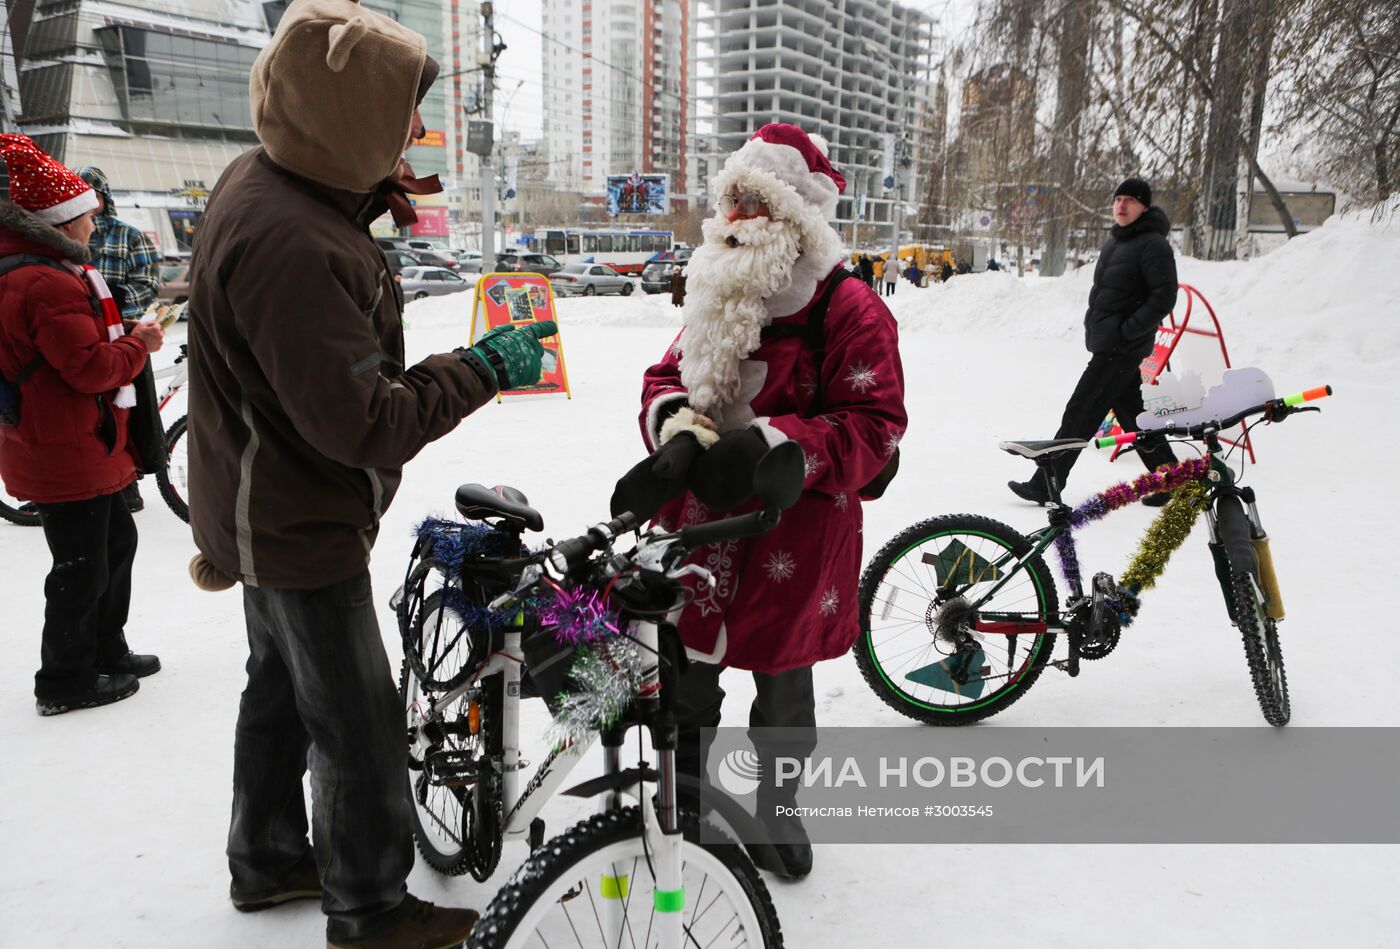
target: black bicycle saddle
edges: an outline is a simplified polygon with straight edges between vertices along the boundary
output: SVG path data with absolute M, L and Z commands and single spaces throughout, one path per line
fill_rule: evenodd
M 528 504 L 526 496 L 516 488 L 503 485 L 490 488 L 475 483 L 458 486 L 455 497 L 457 510 L 465 518 L 479 520 L 495 517 L 502 518 L 507 529 L 540 531 L 543 527 L 543 517 Z
M 1085 450 L 1093 443 L 1082 439 L 1052 439 L 1045 440 L 1003 441 L 999 446 L 1002 450 L 1029 459 L 1036 459 L 1071 451 Z

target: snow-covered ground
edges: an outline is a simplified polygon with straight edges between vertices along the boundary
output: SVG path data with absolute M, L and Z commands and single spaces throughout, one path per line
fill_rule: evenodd
M 223 848 L 228 816 L 232 734 L 246 653 L 240 595 L 199 593 L 186 577 L 190 535 L 147 483 L 129 638 L 136 649 L 159 653 L 165 668 L 132 699 L 110 708 L 42 720 L 33 713 L 32 690 L 49 557 L 40 531 L 0 524 L 0 574 L 4 579 L 0 735 L 0 946 L 297 947 L 321 944 L 324 918 L 307 903 L 245 918 L 229 908 Z M 1383 435 L 1400 340 L 1400 228 L 1337 220 L 1266 257 L 1246 263 L 1181 262 L 1181 279 L 1200 288 L 1217 308 L 1235 365 L 1260 365 L 1283 392 L 1330 382 L 1337 390 L 1323 412 L 1255 433 L 1260 464 L 1251 470 L 1290 610 L 1282 630 L 1296 725 L 1400 725 L 1392 677 L 1400 652 L 1386 590 L 1396 577 L 1395 441 Z M 1301 846 L 926 846 L 819 846 L 813 875 L 799 884 L 770 883 L 790 946 L 986 945 L 1049 946 L 1396 944 L 1400 855 L 1394 848 Z M 900 475 L 883 500 L 866 506 L 867 553 L 909 523 L 937 513 L 974 510 L 1029 530 L 1042 515 L 1012 499 L 1003 482 L 1027 475 L 1027 465 L 995 449 L 1002 437 L 1049 437 L 1084 361 L 1080 322 L 1092 274 L 1087 270 L 1056 280 L 983 273 L 922 291 L 902 283 L 891 305 L 900 323 L 911 422 Z M 666 296 L 561 300 L 559 314 L 573 396 L 489 405 L 412 463 L 378 540 L 373 569 L 387 649 L 399 655 L 389 597 L 400 579 L 412 524 L 427 511 L 450 512 L 454 487 L 468 481 L 517 484 L 545 515 L 548 535 L 563 538 L 604 517 L 613 480 L 641 455 L 635 419 L 640 373 L 670 342 L 680 323 Z M 1076 680 L 1048 672 L 1031 694 L 986 725 L 1262 725 L 1236 635 L 1228 623 L 1199 537 L 1174 561 L 1122 647 Z M 865 687 L 851 659 L 817 667 L 818 722 L 918 728 L 881 704 Z M 469 295 L 414 303 L 408 312 L 411 359 L 466 342 Z M 1132 508 L 1084 534 L 1081 556 L 1087 565 L 1120 571 L 1151 512 Z M 482 907 L 525 852 L 512 844 L 495 879 L 483 885 L 415 869 L 409 887 L 437 902 Z M 1136 461 L 1089 457 L 1075 470 L 1071 500 L 1137 472 Z M 742 674 L 730 673 L 726 723 L 744 724 L 753 687 Z M 1179 362 L 1211 373 L 1218 357 L 1194 341 Z M 555 833 L 579 812 L 552 801 L 544 815 Z M 542 709 L 533 703 L 524 732 L 543 733 Z

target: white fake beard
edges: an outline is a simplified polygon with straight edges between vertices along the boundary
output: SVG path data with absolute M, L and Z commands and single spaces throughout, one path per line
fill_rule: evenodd
M 801 251 L 801 230 L 795 222 L 764 217 L 730 222 L 714 216 L 702 223 L 703 243 L 694 252 L 686 268 L 685 326 L 681 340 L 681 379 L 688 392 L 691 407 L 703 414 L 719 411 L 733 400 L 739 388 L 739 363 L 759 347 L 761 330 L 770 320 L 764 300 L 790 287 L 793 268 Z M 735 247 L 726 243 L 731 236 L 739 243 Z

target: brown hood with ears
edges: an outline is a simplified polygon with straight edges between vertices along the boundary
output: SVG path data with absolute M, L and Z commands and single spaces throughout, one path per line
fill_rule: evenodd
M 294 0 L 283 16 L 272 39 L 255 60 L 250 81 L 252 115 L 256 131 L 268 155 L 281 167 L 328 187 L 357 192 L 370 192 L 395 172 L 407 141 L 427 58 L 425 38 L 388 17 L 365 8 L 354 0 Z

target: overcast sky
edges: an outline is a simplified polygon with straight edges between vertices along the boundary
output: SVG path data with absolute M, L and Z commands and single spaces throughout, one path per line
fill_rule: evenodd
M 498 61 L 498 88 L 494 109 L 496 121 L 508 130 L 520 131 L 525 140 L 542 137 L 541 30 L 541 0 L 496 0 L 496 29 L 508 47 Z M 944 25 L 941 31 L 945 37 L 955 35 L 969 25 L 975 12 L 977 0 L 914 0 L 901 5 L 927 12 Z

